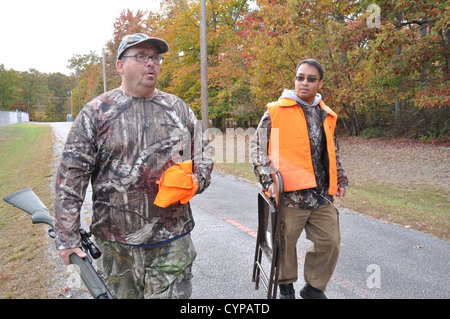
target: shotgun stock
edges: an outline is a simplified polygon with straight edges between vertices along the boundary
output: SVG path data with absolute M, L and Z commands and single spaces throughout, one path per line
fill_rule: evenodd
M 100 257 L 100 252 L 89 239 L 90 235 L 91 234 L 80 228 L 80 232 L 82 239 L 82 248 L 88 257 L 82 258 L 75 254 L 70 255 L 71 261 L 89 291 L 95 299 L 113 299 L 111 294 L 97 273 L 92 264 L 91 256 L 95 258 Z M 31 188 L 26 188 L 16 192 L 4 198 L 4 201 L 30 214 L 33 224 L 43 223 L 49 225 L 48 235 L 53 239 L 55 235 L 55 222 L 49 211 L 33 191 Z

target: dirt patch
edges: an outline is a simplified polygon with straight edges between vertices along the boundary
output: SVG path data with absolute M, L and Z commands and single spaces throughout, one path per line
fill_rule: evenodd
M 407 187 L 412 184 L 427 184 L 442 187 L 443 191 L 448 193 L 450 177 L 450 148 L 446 145 L 437 145 L 425 144 L 410 140 L 403 139 L 399 140 L 365 139 L 353 137 L 344 137 L 340 139 L 340 150 L 341 162 L 349 177 L 350 182 L 355 181 L 368 179 L 375 180 L 382 183 L 386 182 L 390 183 L 401 184 Z
M 341 162 L 349 178 L 349 188 L 344 200 L 336 199 L 335 204 L 342 208 L 346 208 L 375 218 L 384 222 L 394 223 L 406 228 L 414 229 L 437 237 L 444 240 L 450 240 L 450 216 L 448 212 L 450 208 L 450 148 L 446 145 L 439 145 L 425 144 L 410 140 L 398 140 L 367 139 L 351 137 L 340 138 L 340 150 Z

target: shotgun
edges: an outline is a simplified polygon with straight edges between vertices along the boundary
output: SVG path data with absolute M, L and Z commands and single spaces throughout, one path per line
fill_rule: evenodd
M 114 299 L 94 268 L 92 264 L 92 260 L 91 255 L 95 259 L 99 258 L 101 253 L 89 238 L 91 234 L 80 227 L 80 233 L 82 240 L 82 250 L 86 253 L 87 257 L 83 258 L 79 257 L 77 254 L 73 254 L 69 257 L 71 262 L 74 266 L 89 291 L 95 299 Z M 55 236 L 55 224 L 54 219 L 50 214 L 49 210 L 45 206 L 31 188 L 25 188 L 6 197 L 2 200 L 30 214 L 31 218 L 33 224 L 43 223 L 49 225 L 48 235 L 53 239 Z

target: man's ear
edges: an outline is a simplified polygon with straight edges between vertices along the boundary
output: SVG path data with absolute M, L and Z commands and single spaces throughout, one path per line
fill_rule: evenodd
M 116 68 L 118 72 L 122 75 L 123 75 L 124 62 L 121 60 L 117 60 L 116 63 Z
M 320 80 L 319 83 L 319 90 L 321 90 L 324 84 L 324 80 Z

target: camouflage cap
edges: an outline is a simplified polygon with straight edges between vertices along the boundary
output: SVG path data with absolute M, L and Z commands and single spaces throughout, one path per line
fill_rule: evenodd
M 149 37 L 148 35 L 141 33 L 137 33 L 132 35 L 128 35 L 123 38 L 119 46 L 117 59 L 119 60 L 124 51 L 131 47 L 144 42 L 149 42 L 154 44 L 157 48 L 159 54 L 165 53 L 169 51 L 169 47 L 167 43 L 163 40 L 159 38 L 153 37 Z

